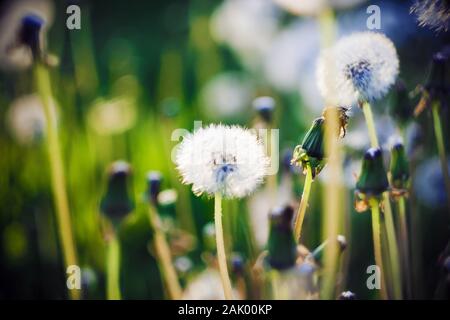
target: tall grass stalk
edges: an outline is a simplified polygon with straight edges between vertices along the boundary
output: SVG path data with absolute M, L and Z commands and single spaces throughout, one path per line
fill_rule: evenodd
M 325 194 L 323 228 L 323 236 L 327 239 L 336 239 L 340 228 L 342 216 L 342 200 L 344 199 L 342 187 L 342 180 L 343 176 L 342 169 L 342 154 L 336 134 L 340 132 L 340 124 L 338 110 L 331 108 L 327 114 L 327 123 L 325 127 L 325 153 L 328 160 L 329 178 L 325 186 Z M 331 241 L 330 245 L 325 246 L 324 253 L 324 270 L 321 291 L 321 297 L 324 299 L 334 299 L 335 293 L 335 286 L 337 277 L 339 258 L 339 248 L 336 241 Z M 319 18 L 322 40 L 322 47 L 327 48 L 333 44 L 335 37 L 335 20 L 333 11 L 329 9 L 323 11 Z M 333 73 L 334 64 L 328 62 L 328 69 Z
M 49 159 L 51 178 L 51 183 L 60 243 L 62 250 L 65 267 L 73 265 L 77 265 L 77 258 L 75 245 L 72 232 L 71 220 L 67 194 L 66 187 L 64 168 L 61 152 L 61 148 L 58 136 L 56 115 L 54 102 L 52 94 L 50 76 L 46 67 L 41 62 L 36 62 L 34 69 L 34 80 L 37 91 L 42 103 L 46 119 L 47 149 Z M 80 290 L 74 289 L 70 289 L 69 294 L 70 298 L 75 300 L 80 298 Z

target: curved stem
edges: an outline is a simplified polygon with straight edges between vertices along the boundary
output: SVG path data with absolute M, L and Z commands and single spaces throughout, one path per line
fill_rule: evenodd
M 294 235 L 297 242 L 299 242 L 301 235 L 302 227 L 309 199 L 311 187 L 313 181 L 312 174 L 312 170 L 310 165 L 308 164 L 306 168 L 307 172 L 300 204 L 298 210 L 295 221 L 294 226 Z
M 171 252 L 164 233 L 161 226 L 161 222 L 157 211 L 154 205 L 150 204 L 149 209 L 149 220 L 152 227 L 154 231 L 154 242 L 156 253 L 162 274 L 170 299 L 175 300 L 180 299 L 182 294 L 182 290 L 178 280 L 178 277 L 172 262 Z
M 383 266 L 381 246 L 380 214 L 379 205 L 378 201 L 373 199 L 370 204 L 371 205 L 372 219 L 372 227 L 373 241 L 375 261 L 376 265 L 380 268 L 380 272 L 381 276 L 380 282 L 381 298 L 386 300 L 387 296 L 385 284 Z
M 439 102 L 434 102 L 432 106 L 432 110 L 434 126 L 435 133 L 438 151 L 440 159 L 447 195 L 448 207 L 450 213 L 450 179 L 449 175 L 448 164 L 446 155 L 444 139 L 441 123 L 439 115 Z
M 221 204 L 222 200 L 222 196 L 218 191 L 215 195 L 215 214 L 214 212 L 215 220 L 216 242 L 219 269 L 220 275 L 224 292 L 225 300 L 231 300 L 233 299 L 231 282 L 229 277 L 226 258 L 224 242 L 222 222 L 222 208 Z
M 62 160 L 60 143 L 58 137 L 56 115 L 54 103 L 52 96 L 50 76 L 45 66 L 37 62 L 34 69 L 34 78 L 36 89 L 40 97 L 43 107 L 46 119 L 47 149 L 50 164 L 51 182 L 53 197 L 58 228 L 58 233 L 63 253 L 64 263 L 66 268 L 72 265 L 77 265 L 76 251 L 72 231 L 70 213 L 66 189 L 63 161 Z M 71 299 L 80 299 L 80 290 L 72 289 L 68 291 Z
M 108 244 L 107 255 L 107 300 L 121 300 L 120 285 L 120 245 L 116 235 L 114 235 Z
M 400 237 L 402 245 L 402 259 L 404 278 L 406 286 L 406 291 L 409 298 L 411 297 L 410 269 L 409 252 L 409 242 L 407 222 L 406 213 L 406 208 L 405 197 L 401 196 L 397 202 L 398 206 L 398 210 L 400 223 Z

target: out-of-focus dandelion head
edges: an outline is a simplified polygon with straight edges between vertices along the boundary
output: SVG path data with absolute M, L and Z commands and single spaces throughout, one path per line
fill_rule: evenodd
M 276 7 L 271 0 L 226 0 L 216 9 L 211 18 L 211 33 L 214 40 L 230 47 L 246 66 L 253 69 L 259 65 L 260 61 L 268 49 L 272 39 L 278 28 L 277 13 Z
M 225 300 L 222 284 L 219 272 L 212 268 L 208 268 L 202 272 L 194 278 L 188 283 L 186 288 L 183 293 L 182 298 L 184 300 Z M 242 298 L 238 291 L 234 289 L 233 292 L 233 296 L 239 299 Z
M 284 9 L 289 12 L 296 15 L 317 15 L 329 8 L 338 9 L 344 9 L 352 7 L 357 5 L 366 1 L 367 0 L 272 0 L 277 4 Z
M 101 135 L 109 135 L 122 133 L 132 128 L 136 121 L 137 115 L 136 107 L 134 99 L 126 96 L 115 98 L 109 100 L 101 99 L 96 100 L 88 113 L 88 123 L 95 132 Z
M 2 30 L 0 34 L 0 68 L 8 70 L 23 69 L 29 67 L 35 58 L 41 58 L 43 53 L 45 42 L 44 35 L 53 18 L 53 3 L 47 0 L 19 0 L 15 1 L 6 1 L 0 8 L 3 12 L 0 16 L 0 30 Z
M 317 75 L 318 86 L 326 102 L 335 105 L 352 106 L 362 101 L 372 101 L 383 97 L 395 82 L 399 71 L 399 62 L 396 50 L 393 44 L 387 37 L 380 33 L 370 32 L 360 32 L 345 37 L 341 39 L 332 47 L 322 52 L 318 60 Z
M 270 160 L 266 157 L 262 142 L 251 131 L 237 126 L 211 125 L 205 128 L 200 128 L 192 134 L 185 136 L 179 147 L 176 157 L 177 168 L 180 173 L 185 184 L 192 184 L 192 190 L 197 196 L 205 193 L 209 195 L 219 193 L 228 198 L 239 198 L 244 197 L 252 192 L 262 183 Z
M 45 135 L 46 125 L 46 118 L 43 106 L 40 99 L 37 95 L 33 94 L 31 95 L 23 96 L 13 101 L 6 115 L 7 126 L 15 139 L 22 144 L 30 144 L 40 140 Z M 53 103 L 52 108 L 53 112 L 56 112 Z
M 420 164 L 417 168 L 414 175 L 414 192 L 420 202 L 430 208 L 436 208 L 445 207 L 447 196 L 445 189 L 445 183 L 440 162 L 438 158 L 431 158 Z M 450 170 L 450 162 L 447 164 Z
M 338 300 L 356 300 L 356 296 L 353 292 L 349 291 L 345 291 L 343 292 L 339 295 Z
M 423 27 L 427 27 L 438 32 L 444 31 L 445 32 L 449 30 L 450 22 L 450 2 L 447 0 L 416 0 L 414 4 L 410 7 L 410 12 L 416 14 L 419 25 Z
M 208 81 L 202 89 L 200 94 L 201 108 L 205 115 L 212 119 L 233 119 L 244 115 L 249 109 L 254 90 L 253 82 L 245 73 L 233 72 L 226 72 L 213 77 L 212 79 Z

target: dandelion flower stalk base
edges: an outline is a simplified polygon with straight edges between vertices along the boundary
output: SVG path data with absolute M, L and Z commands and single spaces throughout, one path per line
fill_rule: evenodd
M 120 283 L 120 245 L 116 235 L 114 235 L 108 244 L 107 253 L 107 300 L 121 300 Z
M 312 169 L 310 165 L 306 165 L 306 177 L 303 191 L 297 214 L 295 219 L 294 228 L 294 234 L 296 241 L 300 241 L 302 227 L 306 211 L 308 204 L 311 188 L 313 180 L 312 173 Z
M 229 277 L 226 259 L 226 256 L 224 242 L 222 222 L 222 196 L 218 191 L 215 195 L 215 205 L 214 203 L 215 211 L 215 223 L 216 239 L 217 255 L 221 280 L 224 292 L 225 300 L 231 300 L 233 299 L 231 282 Z
M 380 268 L 381 278 L 381 286 L 380 290 L 382 299 L 387 299 L 386 288 L 384 278 L 381 245 L 381 236 L 380 219 L 380 215 L 379 204 L 377 200 L 373 199 L 370 202 L 372 217 L 372 227 L 373 239 L 374 251 L 375 261 L 376 265 Z

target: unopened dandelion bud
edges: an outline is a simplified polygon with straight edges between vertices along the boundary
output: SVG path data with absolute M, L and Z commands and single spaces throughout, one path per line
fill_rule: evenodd
M 399 190 L 406 189 L 408 186 L 410 176 L 409 171 L 409 166 L 404 147 L 402 143 L 396 143 L 391 150 L 391 155 L 390 170 L 392 187 Z
M 446 47 L 439 52 L 438 52 L 433 55 L 429 74 L 426 83 L 422 89 L 422 96 L 414 111 L 414 115 L 417 116 L 427 108 L 430 108 L 433 103 L 437 103 L 440 108 L 447 108 L 450 97 L 450 64 L 449 60 L 450 54 L 450 47 Z
M 292 164 L 300 165 L 303 167 L 304 171 L 308 165 L 311 166 L 312 172 L 314 177 L 321 171 L 325 164 L 324 142 L 325 126 L 325 120 L 322 116 L 313 121 L 312 126 L 306 134 L 303 140 L 301 145 L 299 145 L 295 148 L 292 160 Z
M 154 171 L 152 171 L 147 174 L 147 196 L 150 201 L 155 205 L 158 203 L 158 196 L 160 192 L 162 180 L 162 176 L 160 172 Z
M 360 175 L 356 185 L 358 192 L 369 195 L 379 195 L 388 189 L 389 184 L 384 166 L 383 161 L 382 153 L 380 148 L 371 148 L 366 151 L 363 160 L 362 167 Z
M 22 24 L 19 37 L 20 37 L 20 42 L 25 45 L 29 47 L 35 60 L 38 59 L 41 53 L 40 40 L 40 34 L 43 26 L 45 22 L 40 16 L 33 14 L 29 14 L 22 19 Z
M 239 275 L 243 275 L 245 267 L 245 263 L 244 259 L 241 254 L 235 253 L 234 253 L 231 258 L 232 266 L 232 273 L 241 276 Z
M 271 123 L 273 119 L 273 116 L 275 108 L 275 100 L 271 97 L 265 96 L 264 96 L 256 98 L 253 102 L 253 106 L 254 108 L 257 112 L 260 117 L 267 123 Z
M 359 212 L 365 211 L 370 208 L 369 201 L 370 198 L 374 198 L 378 199 L 381 198 L 382 193 L 388 189 L 389 185 L 386 172 L 384 167 L 381 149 L 379 148 L 370 148 L 365 154 L 363 159 L 361 171 L 356 185 L 355 200 L 355 209 Z
M 269 218 L 270 220 L 270 230 L 268 242 L 268 262 L 271 267 L 275 269 L 281 270 L 289 268 L 295 265 L 297 253 L 296 244 L 293 235 L 292 226 L 293 208 L 290 206 L 276 207 L 271 213 Z
M 105 194 L 101 201 L 100 207 L 101 211 L 105 214 L 112 220 L 113 224 L 117 224 L 129 213 L 134 209 L 134 202 L 129 190 L 129 181 L 131 174 L 131 167 L 127 162 L 121 161 L 117 161 L 112 164 L 108 173 L 108 178 L 107 189 Z

